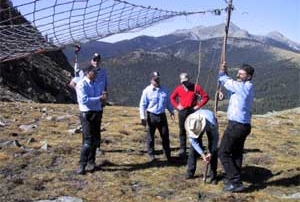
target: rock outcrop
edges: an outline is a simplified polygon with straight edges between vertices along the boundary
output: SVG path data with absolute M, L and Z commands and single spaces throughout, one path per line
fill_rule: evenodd
M 26 57 L 16 59 L 3 62 L 0 61 L 0 101 L 29 101 L 40 102 L 63 103 L 67 103 L 74 102 L 74 90 L 67 85 L 71 78 L 72 67 L 71 67 L 62 51 L 57 51 L 48 52 L 40 54 L 32 54 Z M 21 14 L 16 10 L 10 10 L 10 14 L 6 8 L 12 5 L 10 1 L 6 0 L 0 2 L 0 20 L 5 23 L 0 25 L 13 25 L 26 23 L 26 19 L 22 17 L 14 18 L 10 16 L 18 16 Z M 14 42 L 14 44 L 22 48 L 22 40 Z M 0 52 L 7 50 L 1 46 Z M 10 17 L 11 20 L 7 21 L 2 21 Z

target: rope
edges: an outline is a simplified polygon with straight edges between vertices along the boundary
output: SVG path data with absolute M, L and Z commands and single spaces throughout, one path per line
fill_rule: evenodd
M 194 12 L 178 11 L 170 11 L 156 8 L 133 4 L 126 1 L 116 0 L 57 0 L 53 1 L 45 0 L 29 0 L 25 3 L 13 6 L 9 0 L 1 0 L 0 9 L 0 62 L 22 57 L 37 51 L 37 50 L 50 51 L 60 49 L 73 44 L 91 42 L 89 41 L 98 40 L 115 34 L 140 30 L 158 23 L 165 20 L 179 16 L 184 16 L 209 13 L 219 16 L 221 12 L 225 12 L 226 8 L 221 8 Z M 19 11 L 23 11 L 22 15 Z
M 198 70 L 196 79 L 195 84 L 200 84 L 198 83 L 199 81 L 201 67 L 201 49 L 202 43 L 200 39 L 199 45 L 199 49 L 198 64 Z M 196 95 L 196 88 L 194 88 L 194 92 Z
M 226 52 L 227 44 L 228 34 L 230 22 L 231 12 L 233 9 L 232 0 L 229 0 L 228 5 L 227 9 L 226 7 L 227 13 L 227 17 L 225 27 L 225 33 L 224 37 L 222 50 L 220 64 L 220 68 L 226 61 Z M 222 99 L 220 98 L 224 96 L 223 95 L 221 91 L 221 87 L 220 82 L 218 82 L 216 91 L 215 96 L 215 98 L 214 113 L 217 118 L 218 105 L 218 101 Z

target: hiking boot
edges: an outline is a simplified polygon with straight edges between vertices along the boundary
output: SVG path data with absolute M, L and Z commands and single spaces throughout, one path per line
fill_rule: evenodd
M 78 170 L 77 169 L 77 174 L 84 175 L 86 174 L 85 166 L 82 166 L 82 164 Z

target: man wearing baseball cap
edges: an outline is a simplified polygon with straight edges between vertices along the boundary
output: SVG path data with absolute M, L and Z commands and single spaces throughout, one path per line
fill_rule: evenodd
M 151 73 L 150 80 L 150 84 L 143 90 L 139 106 L 141 122 L 143 126 L 147 126 L 147 149 L 149 161 L 154 161 L 155 159 L 154 150 L 155 142 L 154 138 L 155 130 L 158 129 L 162 140 L 162 146 L 166 157 L 168 162 L 172 161 L 171 160 L 171 154 L 169 136 L 169 132 L 167 118 L 165 111 L 167 109 L 171 115 L 171 119 L 174 119 L 174 111 L 172 106 L 170 102 L 169 93 L 167 89 L 160 84 L 160 73 L 156 71 Z
M 95 53 L 90 61 L 91 67 L 94 67 L 97 72 L 97 76 L 95 80 L 96 85 L 99 87 L 100 91 L 100 95 L 102 96 L 101 103 L 102 108 L 100 116 L 100 129 L 101 127 L 102 122 L 103 108 L 105 107 L 108 95 L 108 82 L 106 68 L 105 70 L 102 66 L 101 68 L 101 56 L 99 53 Z M 80 69 L 78 73 L 78 76 L 76 76 L 71 80 L 70 85 L 75 88 L 78 82 L 83 79 L 84 76 L 83 69 Z M 101 153 L 102 153 L 100 149 L 101 135 L 101 128 L 98 136 L 99 140 L 96 142 L 98 142 L 98 146 L 97 146 L 100 152 Z
M 105 99 L 101 93 L 102 88 L 95 81 L 97 77 L 97 70 L 94 66 L 90 65 L 82 69 L 84 75 L 83 79 L 80 80 L 76 86 L 76 92 L 80 113 L 80 119 L 82 127 L 83 139 L 82 147 L 80 155 L 80 167 L 77 173 L 82 175 L 86 173 L 86 167 L 88 164 L 92 168 L 89 170 L 94 171 L 96 167 L 96 149 L 99 144 L 100 121 L 102 114 L 102 107 L 101 103 L 103 99 Z
M 208 102 L 209 98 L 208 94 L 202 89 L 200 85 L 190 82 L 190 79 L 188 74 L 184 72 L 179 75 L 180 83 L 175 89 L 172 93 L 170 97 L 171 102 L 174 108 L 178 110 L 179 128 L 179 133 L 180 149 L 178 153 L 178 157 L 185 158 L 186 156 L 186 131 L 184 127 L 184 123 L 187 116 L 203 106 Z

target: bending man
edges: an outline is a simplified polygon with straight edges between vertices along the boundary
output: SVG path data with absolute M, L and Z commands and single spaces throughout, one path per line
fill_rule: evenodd
M 191 145 L 187 163 L 187 168 L 186 179 L 193 178 L 196 170 L 197 157 L 200 155 L 206 164 L 210 162 L 210 173 L 209 175 L 210 179 L 210 183 L 215 184 L 217 183 L 217 171 L 218 151 L 218 147 L 217 149 L 219 137 L 218 126 L 217 120 L 212 111 L 205 109 L 200 109 L 195 112 L 189 115 L 186 119 L 185 124 L 185 128 L 187 132 Z M 208 141 L 208 152 L 206 155 L 203 150 L 202 138 L 205 131 Z

